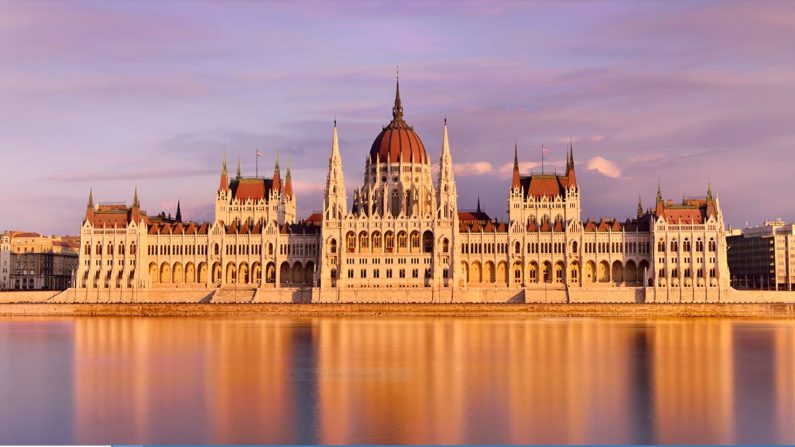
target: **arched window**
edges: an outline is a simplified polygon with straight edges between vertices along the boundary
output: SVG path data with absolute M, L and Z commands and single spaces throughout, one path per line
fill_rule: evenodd
M 658 242 L 657 250 L 661 252 L 665 251 L 665 244 L 662 238 Z
M 686 252 L 690 252 L 691 250 L 691 246 L 690 242 L 688 238 L 684 238 L 686 239 L 683 242 L 683 251 Z
M 517 241 L 516 243 L 515 241 L 515 253 L 518 254 L 521 252 L 521 243 Z
M 716 251 L 716 244 L 714 239 L 712 238 L 710 238 L 708 245 L 710 253 Z
M 347 233 L 346 242 L 347 251 L 350 252 L 354 252 L 355 248 L 356 239 L 354 233 L 352 232 Z
M 420 240 L 419 233 L 414 231 L 411 235 L 411 246 L 412 248 L 416 248 L 420 246 Z
M 423 235 L 423 252 L 427 253 L 431 253 L 433 250 L 433 235 L 430 231 L 426 231 Z
M 577 254 L 578 252 L 578 243 L 577 241 L 573 241 L 572 244 L 572 252 L 573 254 Z
M 125 256 L 125 249 L 124 242 L 120 242 L 119 247 L 118 254 L 123 256 L 124 254 Z
M 672 240 L 670 243 L 670 250 L 673 252 L 677 252 L 678 250 L 678 243 L 676 240 Z
M 337 251 L 337 243 L 336 239 L 331 239 L 329 246 L 330 247 L 329 249 L 330 253 L 336 253 Z M 269 246 L 272 250 L 272 246 L 269 245 Z
M 91 253 L 91 249 L 90 244 L 86 243 L 84 247 L 84 254 L 86 255 L 90 255 Z
M 135 255 L 136 253 L 136 243 L 133 241 L 130 246 L 130 253 L 131 255 Z
M 96 254 L 98 255 L 102 255 L 102 247 L 101 243 L 98 242 L 96 248 Z
M 392 193 L 391 200 L 391 212 L 393 216 L 398 216 L 400 213 L 400 196 L 396 188 Z
M 449 241 L 446 237 L 444 240 L 443 238 L 443 251 L 444 253 L 448 253 L 449 251 Z

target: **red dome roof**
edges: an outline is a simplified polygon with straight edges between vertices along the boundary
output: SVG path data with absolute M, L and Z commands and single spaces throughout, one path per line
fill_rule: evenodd
M 419 163 L 430 163 L 423 144 L 416 132 L 403 119 L 403 111 L 399 93 L 399 83 L 397 84 L 395 104 L 393 110 L 393 120 L 381 131 L 372 144 L 369 157 L 371 162 L 375 163 L 377 159 L 382 163 L 396 163 L 399 159 L 406 163 L 410 162 Z

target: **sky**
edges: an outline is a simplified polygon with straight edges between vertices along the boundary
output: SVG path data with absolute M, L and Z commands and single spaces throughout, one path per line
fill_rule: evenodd
M 514 144 L 518 144 L 523 175 L 540 170 L 541 145 L 550 148 L 544 170 L 563 170 L 566 145 L 572 140 L 584 218 L 633 217 L 640 195 L 645 208 L 653 205 L 658 181 L 666 198 L 705 195 L 709 183 L 719 198 L 727 225 L 738 227 L 775 218 L 794 220 L 795 112 L 795 2 L 729 1 L 406 2 L 124 1 L 0 1 L 0 230 L 19 229 L 52 234 L 78 234 L 90 188 L 97 202 L 131 202 L 135 187 L 147 213 L 173 212 L 180 200 L 184 220 L 211 221 L 223 154 L 226 150 L 232 170 L 239 156 L 244 175 L 255 175 L 255 149 L 262 150 L 258 173 L 271 175 L 277 149 L 282 167 L 291 164 L 299 218 L 321 207 L 334 118 L 337 122 L 350 206 L 352 189 L 361 184 L 366 156 L 380 129 L 390 121 L 398 65 L 405 118 L 415 128 L 432 160 L 438 161 L 446 116 L 461 209 L 474 209 L 478 196 L 487 213 L 505 220 Z

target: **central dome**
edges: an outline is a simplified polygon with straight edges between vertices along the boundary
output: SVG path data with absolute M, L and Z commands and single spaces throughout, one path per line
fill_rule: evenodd
M 429 163 L 423 143 L 412 127 L 403 120 L 403 111 L 399 93 L 399 81 L 397 82 L 395 104 L 393 108 L 393 120 L 378 134 L 371 147 L 369 157 L 370 162 L 374 164 L 377 160 L 381 163 L 396 163 L 400 161 L 407 163 Z

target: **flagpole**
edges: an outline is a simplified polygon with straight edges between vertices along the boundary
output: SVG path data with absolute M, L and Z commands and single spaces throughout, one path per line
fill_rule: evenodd
M 542 176 L 544 173 L 544 146 L 542 143 L 542 152 L 541 156 L 542 168 Z
M 255 149 L 255 177 L 258 178 L 258 157 L 259 159 L 258 153 L 259 149 Z

